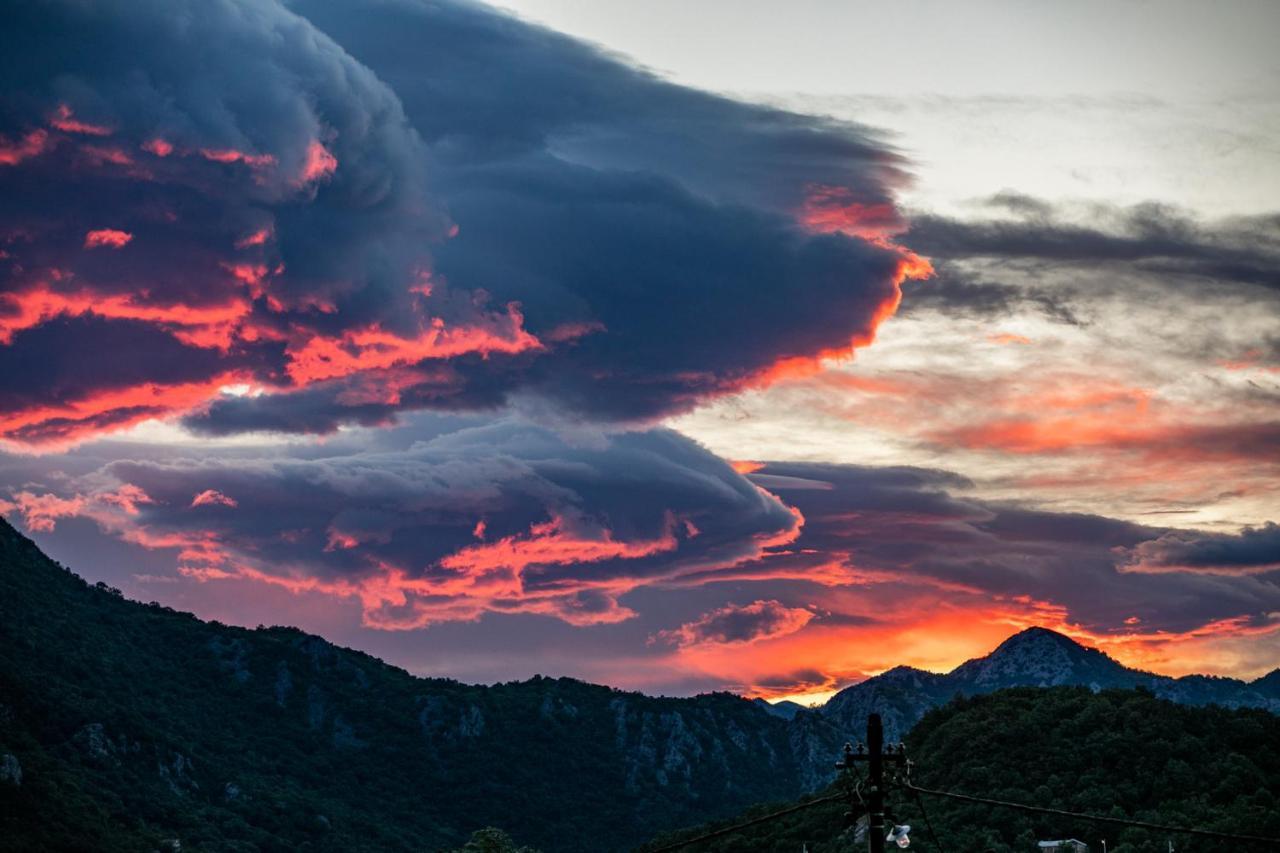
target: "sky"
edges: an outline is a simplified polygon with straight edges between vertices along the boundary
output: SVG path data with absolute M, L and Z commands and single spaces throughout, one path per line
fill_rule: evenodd
M 1280 12 L 1271 2 L 800 2 L 508 0 L 502 9 L 456 0 L 50 3 L 15 11 L 0 38 L 0 513 L 89 581 L 234 625 L 295 625 L 420 673 L 480 683 L 558 674 L 666 695 L 718 690 L 811 700 L 901 663 L 944 672 L 1030 624 L 1054 628 L 1150 671 L 1259 677 L 1280 664 L 1280 66 L 1272 44 Z

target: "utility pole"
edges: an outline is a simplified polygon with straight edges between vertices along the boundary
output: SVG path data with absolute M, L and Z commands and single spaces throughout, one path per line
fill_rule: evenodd
M 884 853 L 885 847 L 883 771 L 883 729 L 880 715 L 873 713 L 868 718 L 867 733 L 870 783 L 869 792 L 869 819 L 868 836 L 870 853 Z
M 860 743 L 856 753 L 846 744 L 844 761 L 836 767 L 851 768 L 853 762 L 867 761 L 869 774 L 867 796 L 868 824 L 868 848 L 871 853 L 884 853 L 886 838 L 884 798 L 884 766 L 886 761 L 900 763 L 905 761 L 905 752 L 900 745 L 896 750 L 891 746 L 888 753 L 884 751 L 882 719 L 878 713 L 869 714 L 867 725 L 867 740 L 866 749 Z

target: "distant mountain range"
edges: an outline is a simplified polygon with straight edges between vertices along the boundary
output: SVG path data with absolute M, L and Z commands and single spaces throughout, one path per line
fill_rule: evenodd
M 868 711 L 880 711 L 892 738 L 957 693 L 977 694 L 1017 685 L 1140 686 L 1180 702 L 1280 709 L 1280 671 L 1251 683 L 1195 676 L 1175 680 L 1133 671 L 1052 631 L 1032 629 L 1010 638 L 991 654 L 942 675 L 901 667 L 844 690 L 819 710 L 753 701 L 721 692 L 686 699 L 650 697 L 566 679 L 541 678 L 487 687 L 417 676 L 291 628 L 249 630 L 205 622 L 162 606 L 128 601 L 106 586 L 89 584 L 41 554 L 36 546 L 0 518 L 0 851 L 45 849 L 111 851 L 174 849 L 263 850 L 435 850 L 457 845 L 479 826 L 500 825 L 520 841 L 552 852 L 627 848 L 661 831 L 735 813 L 753 802 L 786 799 L 826 784 L 842 743 L 861 734 Z
M 1190 705 L 1218 705 L 1229 708 L 1254 707 L 1280 713 L 1280 668 L 1250 683 L 1230 678 L 1196 675 L 1173 678 L 1128 668 L 1096 649 L 1085 647 L 1063 634 L 1034 626 L 1008 638 L 990 654 L 966 662 L 945 675 L 901 666 L 840 691 L 816 712 L 845 732 L 855 736 L 865 729 L 866 716 L 874 710 L 882 715 L 887 737 L 900 739 L 929 709 L 945 703 L 958 694 L 973 696 L 1013 687 L 1087 686 L 1096 691 L 1109 688 L 1141 688 L 1167 700 Z

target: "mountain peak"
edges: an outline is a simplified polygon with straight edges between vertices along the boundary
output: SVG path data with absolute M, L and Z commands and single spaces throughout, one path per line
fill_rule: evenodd
M 1126 672 L 1123 666 L 1099 650 L 1085 646 L 1065 635 L 1043 627 L 1032 627 L 1010 636 L 988 655 L 968 661 L 952 672 L 952 676 L 982 687 L 1026 685 L 1051 686 L 1065 684 L 1086 684 L 1111 685 Z
M 1032 626 L 1010 636 L 1003 641 L 991 654 L 998 654 L 1003 650 L 1021 648 L 1031 646 L 1042 646 L 1048 648 L 1058 647 L 1083 651 L 1087 651 L 1088 647 L 1084 646 L 1066 635 L 1045 627 L 1037 626 Z

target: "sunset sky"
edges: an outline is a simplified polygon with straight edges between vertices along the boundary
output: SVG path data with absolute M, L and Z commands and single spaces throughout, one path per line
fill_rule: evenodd
M 1280 5 L 1270 2 L 947 2 L 507 0 L 504 10 L 457 0 L 136 0 L 90 4 L 56 0 L 10 9 L 0 33 L 0 512 L 55 558 L 93 581 L 232 625 L 293 624 L 422 674 L 485 682 L 555 674 L 669 695 L 721 689 L 768 697 L 816 697 L 900 663 L 944 672 L 1030 624 L 1058 629 L 1143 669 L 1256 677 L 1280 665 L 1280 61 Z

